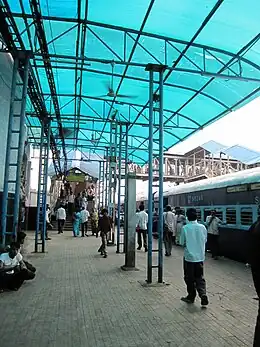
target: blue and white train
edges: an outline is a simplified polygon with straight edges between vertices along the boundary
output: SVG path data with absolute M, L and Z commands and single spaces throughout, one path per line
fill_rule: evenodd
M 260 214 L 260 167 L 195 182 L 184 184 L 170 188 L 169 190 L 164 192 L 164 205 L 179 206 L 186 211 L 190 207 L 196 208 L 198 216 L 198 221 L 204 222 L 212 209 L 215 209 L 219 218 L 223 221 L 224 225 L 220 226 L 220 250 L 222 255 L 238 261 L 247 262 L 248 232 L 250 225 L 257 219 Z M 158 195 L 156 195 L 154 200 L 158 199 Z

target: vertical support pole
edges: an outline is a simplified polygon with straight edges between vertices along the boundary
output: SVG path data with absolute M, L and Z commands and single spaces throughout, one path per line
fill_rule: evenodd
M 24 69 L 23 83 L 22 92 L 20 115 L 20 124 L 19 143 L 19 147 L 17 157 L 16 181 L 15 187 L 14 206 L 13 234 L 16 240 L 17 230 L 19 219 L 20 195 L 21 177 L 21 173 L 23 154 L 24 149 L 25 133 L 25 116 L 26 100 L 28 83 L 29 63 L 29 56 L 27 56 L 25 60 Z
M 123 138 L 122 129 L 122 124 L 120 124 L 119 133 L 119 145 L 118 164 L 118 193 L 117 212 L 117 248 L 116 253 L 119 253 L 120 249 L 120 221 L 121 199 L 121 180 L 122 162 L 122 142 Z
M 164 128 L 163 123 L 164 125 L 163 110 L 163 70 L 159 72 L 159 95 L 160 99 L 159 110 L 159 219 L 158 242 L 158 283 L 163 283 L 163 179 L 164 175 L 163 171 L 164 161 L 163 155 L 164 149 L 163 144 L 164 146 Z
M 109 167 L 108 188 L 108 211 L 110 216 L 112 217 L 111 215 L 111 211 L 112 193 L 112 165 L 111 160 L 113 148 L 113 124 L 111 121 L 110 126 L 110 140 L 109 157 Z
M 126 237 L 127 229 L 128 211 L 128 203 L 127 205 L 128 197 L 128 158 L 129 154 L 128 149 L 128 138 L 129 140 L 128 133 L 128 124 L 126 124 L 125 133 L 125 175 L 125 192 L 124 211 L 124 246 L 123 251 L 125 254 L 126 250 Z
M 42 166 L 42 162 L 41 160 L 43 152 L 43 148 L 44 128 L 44 124 L 41 124 L 41 136 L 40 143 L 39 162 L 38 181 L 37 201 L 37 207 L 36 222 L 35 241 L 35 253 L 39 252 L 38 251 L 38 243 L 40 228 L 40 212 L 41 206 L 40 202 L 41 198 L 41 186 Z
M 43 171 L 44 177 L 43 176 L 44 184 L 43 196 L 42 213 L 43 219 L 42 236 L 41 234 L 42 242 L 42 253 L 46 252 L 45 251 L 45 240 L 47 235 L 46 230 L 47 225 L 46 224 L 46 215 L 47 199 L 47 195 L 48 171 L 49 154 L 50 142 L 50 141 L 51 121 L 49 120 L 47 124 L 47 137 L 45 145 L 45 151 L 46 155 L 44 159 L 45 163 L 44 164 L 44 173 Z
M 137 270 L 135 267 L 135 260 L 136 238 L 136 178 L 135 174 L 130 173 L 132 174 L 128 174 L 127 184 L 128 196 L 127 205 L 128 215 L 126 235 L 126 244 L 125 261 L 125 265 L 120 268 L 127 271 L 132 270 Z
M 153 159 L 153 81 L 154 73 L 152 69 L 149 72 L 149 156 L 148 163 L 149 161 L 148 174 L 149 179 L 148 188 L 148 243 L 147 276 L 147 283 L 152 283 L 152 237 L 153 215 Z
M 104 207 L 105 191 L 105 163 L 106 162 L 102 161 L 102 179 L 101 177 L 102 181 L 102 191 L 101 204 L 100 208 Z
M 108 161 L 109 157 L 108 156 L 108 148 L 106 148 L 106 155 L 105 172 L 105 206 L 103 207 L 107 208 L 108 206 L 108 164 L 109 166 Z
M 101 173 L 102 167 L 102 163 L 100 160 L 99 165 L 99 171 L 98 186 L 98 208 L 100 208 L 101 204 Z
M 5 168 L 4 179 L 4 185 L 2 203 L 2 217 L 1 221 L 2 233 L 2 244 L 5 245 L 6 239 L 7 218 L 8 200 L 8 187 L 9 171 L 10 167 L 9 167 L 11 151 L 12 132 L 13 116 L 14 112 L 15 86 L 16 88 L 17 78 L 18 66 L 19 62 L 17 58 L 14 61 L 12 79 L 9 114 L 8 130 L 6 148 Z

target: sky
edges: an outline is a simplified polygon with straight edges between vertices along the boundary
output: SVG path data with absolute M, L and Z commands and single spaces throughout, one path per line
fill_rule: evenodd
M 239 144 L 250 149 L 255 150 L 260 152 L 259 130 L 260 120 L 260 98 L 258 98 L 236 111 L 230 113 L 226 116 L 210 125 L 204 129 L 196 133 L 186 140 L 173 147 L 169 151 L 169 153 L 182 154 L 190 150 L 211 140 L 218 142 L 224 145 L 230 146 Z

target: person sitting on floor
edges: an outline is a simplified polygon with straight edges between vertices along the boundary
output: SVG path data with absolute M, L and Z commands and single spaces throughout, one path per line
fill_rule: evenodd
M 24 248 L 24 242 L 27 235 L 25 232 L 18 232 L 17 235 L 17 243 L 20 244 L 20 249 L 19 247 L 18 253 L 21 253 L 23 256 Z M 34 273 L 36 272 L 36 268 L 30 263 L 24 259 L 24 255 L 23 257 L 23 261 L 25 264 L 28 270 L 33 272 Z
M 12 290 L 17 291 L 22 285 L 25 280 L 30 280 L 34 278 L 35 274 L 31 271 L 27 269 L 25 264 L 24 264 L 22 255 L 18 252 L 21 245 L 16 242 L 11 242 L 9 251 L 0 255 L 0 291 L 7 290 Z

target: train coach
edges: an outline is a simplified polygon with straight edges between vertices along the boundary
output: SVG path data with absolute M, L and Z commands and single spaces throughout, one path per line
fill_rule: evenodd
M 216 215 L 222 220 L 224 224 L 220 226 L 220 251 L 223 256 L 242 262 L 247 262 L 248 232 L 250 225 L 257 220 L 260 210 L 260 167 L 199 181 L 176 186 L 164 192 L 164 205 L 179 206 L 186 211 L 187 209 L 193 207 L 197 209 L 198 221 L 204 223 L 207 217 L 212 209 L 216 210 Z M 155 194 L 155 205 L 159 195 Z

